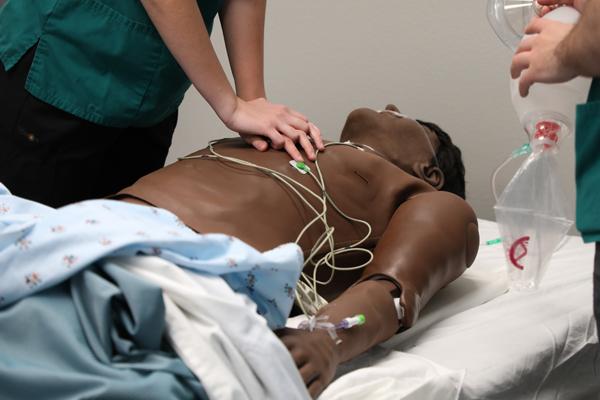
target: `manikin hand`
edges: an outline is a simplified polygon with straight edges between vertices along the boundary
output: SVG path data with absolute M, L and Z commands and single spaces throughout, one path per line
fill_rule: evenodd
M 285 106 L 271 103 L 263 98 L 247 101 L 238 98 L 236 106 L 230 116 L 224 121 L 227 127 L 236 132 L 248 143 L 260 151 L 266 151 L 269 147 L 268 139 L 273 149 L 283 149 L 295 160 L 302 161 L 303 159 L 295 144 L 300 144 L 310 160 L 316 160 L 315 151 L 313 147 L 313 141 L 319 151 L 324 149 L 320 130 L 303 115 Z
M 577 72 L 563 64 L 556 51 L 559 45 L 572 29 L 574 25 L 561 23 L 556 21 L 534 18 L 527 27 L 525 33 L 533 36 L 527 37 L 522 41 L 513 58 L 511 68 L 511 76 L 515 79 L 520 76 L 519 87 L 520 94 L 524 97 L 528 95 L 531 85 L 536 82 L 545 83 L 558 83 L 567 81 L 577 76 Z
M 549 12 L 558 6 L 565 5 L 573 7 L 581 13 L 586 2 L 586 0 L 538 0 L 537 3 L 542 6 L 540 14 L 542 16 Z
M 353 286 L 320 310 L 318 316 L 327 317 L 327 321 L 335 324 L 339 323 L 345 318 L 362 314 L 366 320 L 364 324 L 347 329 L 341 329 L 336 332 L 341 342 L 335 344 L 326 330 L 318 329 L 312 332 L 304 330 L 284 329 L 277 333 L 290 352 L 297 365 L 311 395 L 316 396 L 330 383 L 334 376 L 338 364 L 347 361 L 371 348 L 394 335 L 398 331 L 399 325 L 398 316 L 391 293 L 397 288 L 392 282 L 385 280 L 367 280 Z
M 339 360 L 335 343 L 326 331 L 318 329 L 312 332 L 297 329 L 285 328 L 276 332 L 280 339 L 290 352 L 311 396 L 315 399 L 333 379 Z

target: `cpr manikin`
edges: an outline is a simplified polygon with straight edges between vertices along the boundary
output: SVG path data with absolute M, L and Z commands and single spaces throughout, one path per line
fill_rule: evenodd
M 368 227 L 354 220 L 366 221 L 372 231 L 360 245 L 373 251 L 373 259 L 364 268 L 344 271 L 321 268 L 317 274 L 318 280 L 330 283 L 319 286 L 319 292 L 329 303 L 320 309 L 317 316 L 326 316 L 329 322 L 336 324 L 351 316 L 364 315 L 363 325 L 338 331 L 339 341 L 334 341 L 325 330 L 301 330 L 285 329 L 277 333 L 290 351 L 311 394 L 317 396 L 332 379 L 338 364 L 354 357 L 415 323 L 420 311 L 437 291 L 462 274 L 473 261 L 479 246 L 477 221 L 473 211 L 461 197 L 438 189 L 446 188 L 449 182 L 432 150 L 439 154 L 443 145 L 429 125 L 404 117 L 395 106 L 388 106 L 383 112 L 367 109 L 354 110 L 348 117 L 340 138 L 341 142 L 352 141 L 356 146 L 332 145 L 318 155 L 318 166 L 322 174 L 328 196 L 334 200 L 339 210 L 355 220 L 346 219 L 334 206 L 327 208 L 326 219 L 333 232 L 332 240 L 337 249 L 365 239 Z M 264 171 L 220 158 L 196 157 L 211 154 L 208 148 L 192 154 L 192 158 L 179 161 L 142 178 L 132 186 L 122 191 L 116 196 L 126 201 L 152 205 L 170 210 L 192 229 L 202 233 L 223 233 L 237 237 L 262 251 L 296 240 L 299 234 L 316 215 L 312 208 L 321 208 L 320 200 L 308 195 L 308 205 L 288 186 Z M 272 150 L 261 154 L 237 139 L 215 143 L 213 149 L 221 155 L 242 160 L 290 176 L 316 193 L 322 192 L 320 186 L 308 175 L 291 166 L 285 153 Z M 324 233 L 323 224 L 311 224 L 298 242 L 306 258 Z M 336 265 L 347 267 L 363 264 L 367 256 L 362 252 L 347 252 L 336 255 Z M 307 162 L 306 166 L 313 171 L 317 168 L 313 162 Z M 312 275 L 309 264 L 304 271 Z

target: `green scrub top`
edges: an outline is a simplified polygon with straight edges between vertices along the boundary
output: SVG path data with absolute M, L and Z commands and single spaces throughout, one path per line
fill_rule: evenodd
M 588 102 L 577 106 L 575 143 L 576 159 L 576 224 L 585 242 L 600 242 L 600 79 L 594 79 L 588 97 Z
M 161 39 L 139 0 L 7 0 L 0 7 L 0 59 L 6 70 L 10 70 L 28 50 L 37 43 L 35 56 L 24 87 L 36 98 L 74 115 L 97 124 L 114 127 L 147 126 L 160 122 L 176 110 L 191 83 Z M 209 32 L 223 0 L 198 0 L 206 26 Z

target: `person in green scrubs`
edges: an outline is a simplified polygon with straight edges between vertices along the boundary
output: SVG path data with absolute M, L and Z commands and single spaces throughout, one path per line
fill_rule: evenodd
M 600 190 L 600 114 L 600 0 L 538 0 L 539 4 L 545 7 L 544 11 L 562 4 L 573 6 L 583 14 L 575 26 L 537 18 L 526 29 L 526 34 L 536 34 L 518 48 L 511 65 L 511 76 L 516 79 L 520 77 L 519 86 L 521 95 L 526 97 L 532 84 L 536 82 L 547 83 L 565 82 L 577 76 L 593 77 L 587 104 L 577 105 L 575 138 L 576 164 L 576 223 L 584 241 L 596 243 L 593 280 L 594 286 L 594 310 L 598 331 L 600 333 Z
M 14 193 L 55 207 L 89 198 L 103 197 L 131 184 L 140 177 L 163 166 L 177 120 L 177 110 L 187 89 L 193 84 L 228 128 L 240 134 L 249 144 L 263 152 L 270 147 L 286 150 L 293 159 L 302 160 L 299 144 L 309 159 L 315 159 L 315 148 L 323 149 L 320 131 L 307 117 L 283 105 L 274 104 L 266 100 L 263 75 L 263 38 L 266 0 L 0 0 L 0 180 Z M 214 19 L 218 14 L 220 19 L 228 55 L 235 82 L 235 90 L 230 85 L 209 39 Z

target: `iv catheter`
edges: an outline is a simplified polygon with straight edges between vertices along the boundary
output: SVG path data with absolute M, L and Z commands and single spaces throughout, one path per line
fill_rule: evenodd
M 365 325 L 366 321 L 364 314 L 359 314 L 342 319 L 339 323 L 335 324 L 328 321 L 329 317 L 327 316 L 311 316 L 305 321 L 301 322 L 298 326 L 299 329 L 304 329 L 312 332 L 316 329 L 326 330 L 336 345 L 340 344 L 342 341 L 337 335 L 337 330 L 347 330 L 357 326 Z

